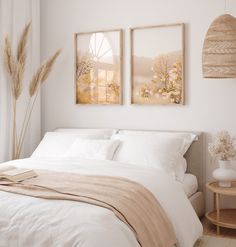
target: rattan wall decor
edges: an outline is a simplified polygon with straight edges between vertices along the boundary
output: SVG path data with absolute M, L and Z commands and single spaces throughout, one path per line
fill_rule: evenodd
M 224 14 L 215 19 L 210 26 L 207 32 L 204 42 L 202 55 L 203 77 L 206 78 L 236 78 L 236 18 L 228 14 Z

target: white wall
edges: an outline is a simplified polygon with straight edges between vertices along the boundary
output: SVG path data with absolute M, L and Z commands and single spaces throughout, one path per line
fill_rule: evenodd
M 201 54 L 204 37 L 209 26 L 213 19 L 224 13 L 224 0 L 174 0 L 101 0 L 97 1 L 93 0 L 41 0 L 41 59 L 43 60 L 59 47 L 63 47 L 63 52 L 49 80 L 45 85 L 42 94 L 42 132 L 54 129 L 58 127 L 99 127 L 122 128 L 157 129 L 180 130 L 195 130 L 207 133 L 207 141 L 211 136 L 211 134 L 223 129 L 229 130 L 232 134 L 236 134 L 236 115 L 235 111 L 236 99 L 236 79 L 219 80 L 203 79 L 201 68 Z M 129 27 L 171 23 L 184 22 L 186 26 L 186 106 L 138 106 L 130 105 L 130 56 Z M 74 104 L 74 33 L 88 31 L 109 29 L 120 28 L 125 29 L 124 46 L 124 106 L 79 106 Z M 211 179 L 210 174 L 214 167 L 207 154 L 207 165 L 206 174 L 209 181 Z M 236 2 L 231 0 L 228 7 L 231 13 L 236 15 Z M 210 204 L 210 198 L 207 203 Z

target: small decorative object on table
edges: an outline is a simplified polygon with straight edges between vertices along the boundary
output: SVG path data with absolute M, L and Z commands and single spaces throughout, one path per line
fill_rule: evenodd
M 213 142 L 209 144 L 208 150 L 212 157 L 217 158 L 219 162 L 219 168 L 215 170 L 214 169 L 212 176 L 220 183 L 218 183 L 220 187 L 231 187 L 231 181 L 236 180 L 236 172 L 231 166 L 231 161 L 236 159 L 236 139 L 235 137 L 231 137 L 229 133 L 226 131 L 221 131 L 215 136 Z

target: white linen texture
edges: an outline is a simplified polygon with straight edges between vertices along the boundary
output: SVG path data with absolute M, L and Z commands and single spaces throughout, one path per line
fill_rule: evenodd
M 180 182 L 187 197 L 189 198 L 198 191 L 198 184 L 197 177 L 195 175 L 187 173 L 185 173 L 183 180 L 183 182 Z
M 183 156 L 187 149 L 187 145 L 190 146 L 190 143 L 186 144 L 186 140 L 182 138 L 170 138 L 165 136 L 161 136 L 149 135 L 148 137 L 144 135 L 117 134 L 112 136 L 112 139 L 122 141 L 118 148 L 114 156 L 113 160 L 130 164 L 155 167 L 164 170 L 168 173 L 173 175 L 177 180 L 182 181 L 187 168 L 186 161 Z
M 185 153 L 188 149 L 194 140 L 197 140 L 198 137 L 197 136 L 195 133 L 189 132 L 164 131 L 151 131 L 133 130 L 121 130 L 120 129 L 119 134 L 128 135 L 135 135 L 142 136 L 148 138 L 151 136 L 155 136 L 157 138 L 179 138 L 183 139 L 185 144 L 183 148 L 183 153 Z
M 80 202 L 61 200 L 49 200 L 14 194 L 0 191 L 0 246 L 37 247 L 43 247 L 47 246 L 54 247 L 69 247 L 73 246 L 82 247 L 93 247 L 97 246 L 106 247 L 140 247 L 132 231 L 109 210 L 104 208 Z M 95 175 L 101 175 L 123 177 L 139 183 L 149 189 L 158 200 L 169 218 L 174 228 L 178 242 L 178 247 L 193 247 L 194 243 L 202 234 L 202 226 L 195 212 L 185 194 L 181 185 L 176 181 L 169 177 L 166 173 L 155 168 L 124 164 L 118 162 L 86 159 L 61 158 L 57 159 L 53 158 L 42 159 L 32 158 L 8 162 L 7 165 L 34 169 L 40 169 L 56 171 Z
M 107 139 L 107 137 L 103 132 L 99 133 L 89 133 L 91 132 L 86 133 L 82 132 L 83 133 L 65 132 L 47 132 L 44 136 L 44 137 L 36 149 L 33 153 L 31 157 L 39 158 L 46 157 L 63 157 L 68 150 L 68 149 L 78 138 L 83 139 Z
M 120 141 L 118 140 L 95 140 L 81 139 L 77 139 L 65 154 L 64 157 L 83 158 L 89 159 L 106 160 L 111 160 L 113 157 L 116 150 L 120 143 Z

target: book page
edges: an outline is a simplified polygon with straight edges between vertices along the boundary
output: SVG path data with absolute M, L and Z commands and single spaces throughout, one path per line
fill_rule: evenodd
M 2 173 L 2 175 L 13 176 L 14 176 L 25 173 L 33 170 L 22 168 L 18 168 L 14 169 L 8 170 Z
M 8 165 L 0 165 L 0 174 L 4 172 L 9 171 L 15 169 L 15 167 Z

